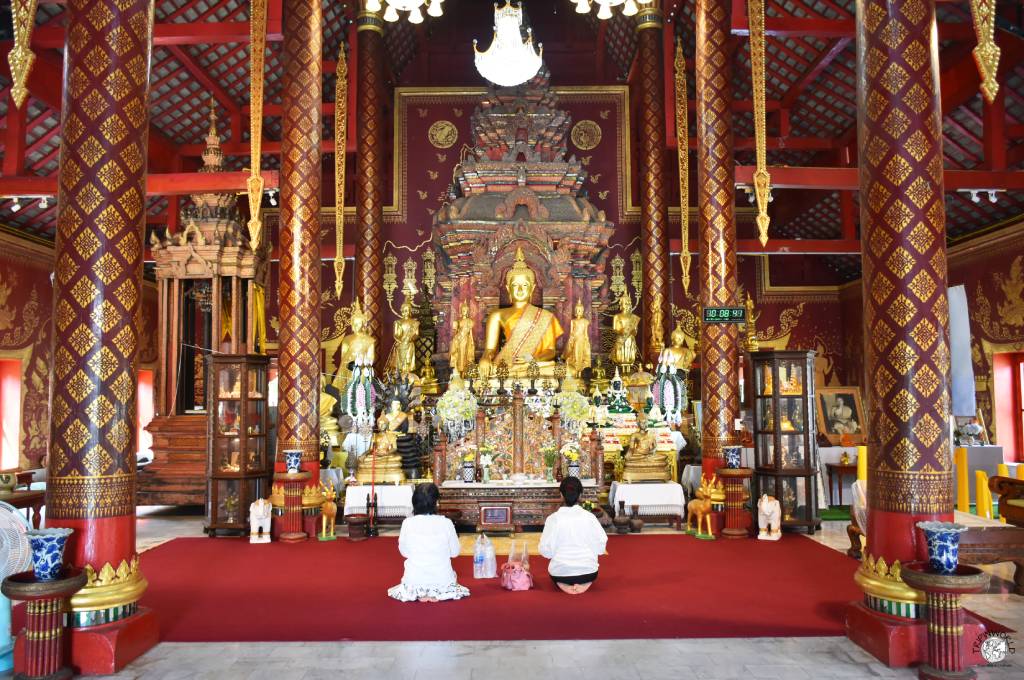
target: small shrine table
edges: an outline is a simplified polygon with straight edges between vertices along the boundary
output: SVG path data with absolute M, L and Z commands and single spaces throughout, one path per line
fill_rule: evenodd
M 372 487 L 377 497 L 377 518 L 405 518 L 412 514 L 412 501 L 413 487 L 408 484 L 399 485 L 389 484 L 377 484 Z M 371 492 L 371 485 L 351 485 L 346 487 L 344 505 L 343 516 L 367 513 L 367 498 Z
M 27 509 L 31 508 L 32 512 L 31 520 L 34 529 L 38 529 L 40 526 L 42 509 L 45 503 L 45 490 L 18 490 L 3 494 L 0 494 L 0 501 L 8 503 L 14 507 L 20 509 Z
M 274 481 L 283 485 L 284 489 L 284 504 L 283 513 L 280 518 L 282 529 L 279 540 L 283 542 L 298 542 L 305 541 L 308 537 L 307 533 L 303 530 L 302 493 L 307 481 L 311 478 L 311 473 L 307 471 L 292 473 L 275 473 Z
M 723 483 L 725 492 L 725 510 L 724 527 L 721 534 L 726 538 L 736 539 L 749 538 L 749 529 L 752 523 L 751 512 L 745 508 L 745 503 L 749 497 L 745 483 L 753 474 L 753 469 L 741 467 L 742 468 L 720 468 L 717 472 Z
M 460 517 L 458 524 L 473 526 L 477 530 L 507 530 L 520 531 L 527 526 L 543 526 L 546 517 L 563 505 L 558 483 L 540 480 L 519 482 L 497 481 L 486 483 L 467 483 L 448 479 L 441 485 L 440 492 L 439 513 Z M 583 491 L 580 501 L 597 502 L 599 488 L 594 478 L 581 479 Z M 455 515 L 456 510 L 462 514 Z
M 609 504 L 616 509 L 620 502 L 624 502 L 627 509 L 634 505 L 638 506 L 638 514 L 643 517 L 663 519 L 679 527 L 685 514 L 685 494 L 682 486 L 678 482 L 656 483 L 629 483 L 613 482 L 609 494 Z
M 73 676 L 72 669 L 64 665 L 64 616 L 66 601 L 86 584 L 87 578 L 84 570 L 65 566 L 62 577 L 47 581 L 36 580 L 33 570 L 14 574 L 4 579 L 0 591 L 10 599 L 26 602 L 26 627 L 24 633 L 24 667 L 16 670 L 15 678 L 22 680 L 45 678 L 49 680 L 62 680 Z
M 976 567 L 960 564 L 954 574 L 940 574 L 929 571 L 927 562 L 911 562 L 904 565 L 900 573 L 906 585 L 926 593 L 928 625 L 927 631 L 928 645 L 928 660 L 918 667 L 918 677 L 922 680 L 948 680 L 952 678 L 974 679 L 976 675 L 971 668 L 964 668 L 964 612 L 962 606 L 962 595 L 979 592 L 987 586 L 990 579 L 989 574 Z
M 857 467 L 856 463 L 847 464 L 835 463 L 826 463 L 828 482 L 829 500 L 829 504 L 833 505 L 833 476 L 838 480 L 838 487 L 839 505 L 843 505 L 843 477 L 849 474 L 855 477 L 857 473 Z

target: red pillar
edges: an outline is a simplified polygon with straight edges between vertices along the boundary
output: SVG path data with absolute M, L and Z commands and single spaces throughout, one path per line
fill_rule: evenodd
M 640 146 L 641 232 L 641 247 L 644 265 L 643 278 L 644 299 L 642 304 L 643 342 L 643 360 L 656 363 L 664 345 L 665 323 L 668 313 L 668 278 L 669 272 L 666 229 L 668 220 L 665 193 L 665 156 L 666 150 L 664 93 L 663 20 L 661 9 L 655 7 L 641 9 L 637 17 L 638 45 L 637 64 L 639 72 Z
M 284 79 L 280 187 L 281 206 L 279 312 L 280 324 L 278 439 L 278 471 L 284 471 L 283 454 L 284 450 L 301 450 L 302 468 L 312 474 L 308 485 L 319 487 L 319 412 L 318 408 L 320 369 L 319 347 L 321 330 L 320 307 L 320 234 L 322 99 L 322 12 L 320 0 L 292 0 L 286 3 L 283 29 Z
M 151 55 L 153 0 L 68 0 L 63 93 L 54 298 L 54 375 L 51 408 L 51 442 L 46 504 L 48 525 L 75 529 L 67 544 L 66 560 L 87 572 L 87 585 L 71 599 L 71 662 L 85 673 L 113 673 L 157 642 L 156 618 L 137 604 L 147 584 L 141 573 L 135 543 L 135 505 L 136 379 L 140 310 L 148 129 L 148 87 Z
M 938 70 L 934 0 L 910 0 L 896 4 L 883 0 L 858 0 L 857 13 L 859 142 L 866 384 L 869 423 L 867 497 L 868 508 L 867 553 L 855 579 L 865 592 L 865 602 L 854 606 L 848 627 L 851 638 L 893 666 L 915 661 L 906 645 L 889 634 L 898 625 L 918 622 L 924 595 L 903 583 L 897 564 L 926 558 L 926 544 L 915 524 L 921 520 L 952 518 L 953 488 L 948 437 L 949 395 L 948 315 L 941 109 L 938 88 Z
M 698 222 L 700 299 L 702 307 L 737 306 L 737 279 L 734 172 L 730 34 L 731 0 L 698 0 L 696 10 L 696 115 L 698 139 Z M 703 406 L 702 447 L 703 471 L 709 475 L 724 466 L 723 446 L 735 444 L 734 421 L 739 415 L 739 384 L 738 380 L 739 334 L 737 324 L 703 324 L 700 341 L 701 363 L 701 395 Z
M 385 155 L 384 144 L 385 126 L 383 106 L 386 98 L 384 65 L 383 22 L 379 13 L 363 11 L 357 17 L 358 55 L 357 116 L 358 132 L 357 141 L 356 194 L 355 297 L 360 300 L 368 318 L 367 331 L 380 341 L 384 324 L 382 242 L 383 207 L 385 183 Z M 378 352 L 378 359 L 383 358 L 382 352 Z

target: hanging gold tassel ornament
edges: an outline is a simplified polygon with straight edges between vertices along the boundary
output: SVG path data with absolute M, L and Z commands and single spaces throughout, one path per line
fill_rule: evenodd
M 689 140 L 688 129 L 688 108 L 686 78 L 686 64 L 681 41 L 677 40 L 676 45 L 674 65 L 675 77 L 675 103 L 680 205 L 681 242 L 680 249 L 680 260 L 684 293 L 689 294 L 691 255 L 689 251 L 689 225 L 688 166 Z
M 248 224 L 251 248 L 255 252 L 260 245 L 262 233 L 262 223 L 260 218 L 264 181 L 261 172 L 261 146 L 262 140 L 264 59 L 266 43 L 266 24 L 267 0 L 251 0 L 250 31 L 251 35 L 250 52 L 250 176 L 247 181 L 247 189 L 250 213 Z
M 766 151 L 766 117 L 765 102 L 766 96 L 765 73 L 765 37 L 764 0 L 749 0 L 748 4 L 750 51 L 754 105 L 754 114 L 756 153 L 756 168 L 753 178 L 754 189 L 758 210 L 758 214 L 756 218 L 759 240 L 763 247 L 767 244 L 770 219 L 768 215 L 768 207 L 770 192 L 770 176 L 767 170 Z
M 339 301 L 343 290 L 345 262 L 344 257 L 344 195 L 346 171 L 347 121 L 348 71 L 345 53 L 345 43 L 342 41 L 339 51 L 336 74 L 335 107 L 335 181 L 336 251 L 334 264 L 335 280 L 335 291 Z
M 35 58 L 30 46 L 31 36 L 34 25 L 37 5 L 37 0 L 12 0 L 11 5 L 12 20 L 14 35 L 14 45 L 9 54 L 8 59 L 13 81 L 11 93 L 16 107 L 20 108 L 27 97 L 27 80 Z
M 972 53 L 982 79 L 980 88 L 986 100 L 990 105 L 994 100 L 1000 88 L 996 78 L 1001 52 L 994 39 L 996 0 L 970 0 L 970 7 L 977 39 L 977 44 Z

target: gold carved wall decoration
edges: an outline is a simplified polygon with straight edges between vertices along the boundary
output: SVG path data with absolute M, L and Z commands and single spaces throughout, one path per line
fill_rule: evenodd
M 754 106 L 756 161 L 756 169 L 753 177 L 754 189 L 758 211 L 756 219 L 759 235 L 759 240 L 762 246 L 767 245 L 769 224 L 768 207 L 770 192 L 770 176 L 767 170 L 766 152 L 765 69 L 765 41 L 764 0 L 749 0 L 748 4 L 751 71 Z
M 1012 326 L 1024 326 L 1024 256 L 1017 256 L 1011 264 L 1009 272 L 1005 277 L 1002 273 L 996 273 L 994 277 L 996 284 L 1005 297 L 1004 301 L 998 303 L 997 309 L 1004 322 Z
M 416 260 L 410 258 L 403 263 L 403 274 L 402 291 L 406 300 L 412 300 L 418 292 L 417 275 L 417 264 Z
M 643 265 L 642 254 L 638 248 L 630 255 L 631 267 L 631 281 L 634 291 L 634 299 L 638 301 L 641 299 L 643 282 Z
M 8 56 L 9 65 L 13 80 L 11 93 L 16 107 L 20 108 L 28 94 L 26 83 L 36 56 L 31 49 L 31 36 L 35 21 L 37 0 L 12 0 L 11 5 L 12 20 L 14 36 L 14 45 Z
M 992 275 L 993 287 L 1003 299 L 995 299 L 996 314 L 993 315 L 992 302 L 979 281 L 976 286 L 975 299 L 971 317 L 984 332 L 984 336 L 995 342 L 1020 342 L 1021 328 L 1024 324 L 1024 256 L 1018 256 L 1012 261 L 1008 273 L 997 272 Z
M 345 53 L 345 42 L 342 40 L 339 50 L 336 72 L 335 113 L 334 129 L 335 155 L 335 258 L 334 264 L 335 282 L 335 292 L 339 299 L 343 291 L 345 263 L 344 252 L 344 212 L 347 136 L 348 69 Z
M 250 215 L 248 226 L 251 249 L 256 252 L 260 244 L 262 227 L 260 215 L 264 185 L 264 181 L 260 171 L 263 115 L 263 84 L 266 24 L 267 0 L 250 0 L 250 36 L 251 42 L 250 61 L 250 176 L 247 181 L 247 191 Z
M 433 123 L 428 130 L 428 140 L 435 148 L 446 149 L 451 147 L 458 141 L 458 130 L 454 124 L 447 120 L 440 120 Z
M 424 289 L 432 292 L 436 283 L 436 257 L 433 249 L 426 249 L 422 255 L 423 267 L 423 276 L 422 278 Z
M 17 276 L 14 272 L 10 272 L 8 281 L 3 275 L 0 275 L 0 331 L 6 331 L 14 326 L 17 314 L 17 310 L 10 307 L 8 303 L 8 299 L 12 290 L 17 284 Z
M 573 127 L 570 134 L 570 138 L 573 144 L 579 149 L 583 151 L 588 151 L 594 149 L 600 144 L 602 137 L 602 130 L 599 124 L 592 120 L 583 119 L 577 122 Z
M 689 149 L 688 107 L 686 88 L 686 65 L 681 41 L 677 41 L 675 56 L 675 106 L 680 205 L 680 261 L 682 273 L 682 285 L 685 294 L 689 294 L 691 255 L 689 251 L 689 212 L 688 171 Z
M 977 39 L 977 44 L 972 53 L 982 79 L 980 88 L 987 102 L 992 104 L 1000 86 L 996 80 L 1001 51 L 995 42 L 994 33 L 996 14 L 996 0 L 970 0 L 970 7 Z
M 622 293 L 626 291 L 624 271 L 624 260 L 620 255 L 616 255 L 611 259 L 612 272 L 610 278 L 610 289 L 616 299 L 621 297 Z
M 397 277 L 396 270 L 397 258 L 393 253 L 389 253 L 384 257 L 383 262 L 384 267 L 383 276 L 383 285 L 388 305 L 393 309 L 394 292 L 397 287 Z

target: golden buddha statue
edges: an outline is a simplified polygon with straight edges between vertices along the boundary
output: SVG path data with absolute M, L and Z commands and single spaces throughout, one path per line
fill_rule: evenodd
M 387 369 L 399 375 L 414 375 L 416 368 L 416 361 L 415 344 L 419 334 L 419 321 L 412 316 L 412 302 L 407 298 L 400 307 L 400 317 L 395 321 L 393 326 L 394 343 L 388 364 Z
M 463 301 L 460 308 L 460 317 L 455 321 L 453 337 L 450 345 L 449 358 L 450 365 L 457 370 L 459 374 L 465 374 L 469 366 L 475 361 L 475 342 L 473 332 L 473 321 L 469 315 L 469 304 Z
M 611 359 L 614 364 L 624 367 L 630 366 L 636 361 L 638 350 L 635 336 L 640 322 L 640 317 L 633 313 L 631 303 L 628 292 L 623 291 L 620 301 L 620 312 L 613 316 L 613 330 L 616 336 L 611 352 Z
M 375 360 L 375 338 L 365 331 L 368 320 L 358 299 L 352 303 L 350 322 L 351 332 L 344 337 L 341 343 L 339 366 L 332 385 L 340 391 L 344 390 L 347 382 L 351 376 L 350 364 L 368 366 L 373 364 Z
M 610 380 L 607 376 L 602 357 L 599 355 L 593 371 L 590 383 L 593 390 L 598 393 L 606 391 L 610 385 Z
M 535 361 L 544 374 L 553 374 L 557 340 L 564 332 L 555 314 L 529 303 L 536 285 L 536 276 L 526 263 L 522 250 L 518 247 L 514 264 L 505 277 L 506 290 L 513 305 L 495 311 L 488 315 L 486 323 L 485 346 L 479 364 L 480 377 L 491 376 L 495 367 L 502 364 L 507 365 L 510 377 L 524 377 L 531 361 Z M 498 346 L 502 336 L 505 341 L 499 353 Z
M 756 321 L 754 311 L 754 303 L 752 298 L 748 292 L 745 304 L 745 351 L 752 352 L 758 351 L 759 345 L 756 334 Z
M 321 374 L 320 384 L 319 407 L 319 428 L 321 432 L 325 432 L 330 436 L 332 448 L 340 444 L 340 427 L 337 419 L 334 414 L 334 410 L 338 400 L 326 391 L 327 383 L 326 375 Z
M 664 349 L 660 360 L 674 371 L 682 370 L 687 372 L 692 365 L 695 357 L 695 352 L 686 345 L 686 336 L 681 323 L 677 321 L 676 325 L 670 336 L 671 342 L 670 346 Z
M 639 420 L 639 429 L 631 435 L 627 452 L 624 458 L 622 481 L 628 483 L 646 481 L 656 481 L 663 482 L 669 480 L 669 473 L 668 462 L 665 454 L 656 452 L 657 443 L 655 434 L 648 430 L 647 419 L 642 413 Z
M 402 462 L 397 445 L 398 436 L 408 431 L 409 417 L 401 408 L 401 402 L 393 400 L 390 405 L 389 410 L 381 414 L 377 421 L 377 429 L 372 438 L 370 450 L 360 458 L 355 477 L 361 483 L 368 483 L 372 481 L 383 483 L 402 482 L 405 478 L 402 468 Z
M 569 335 L 563 355 L 567 365 L 576 377 L 580 375 L 591 365 L 591 347 L 589 333 L 590 320 L 584 317 L 585 308 L 582 301 L 577 301 L 574 311 L 574 317 L 571 321 Z

